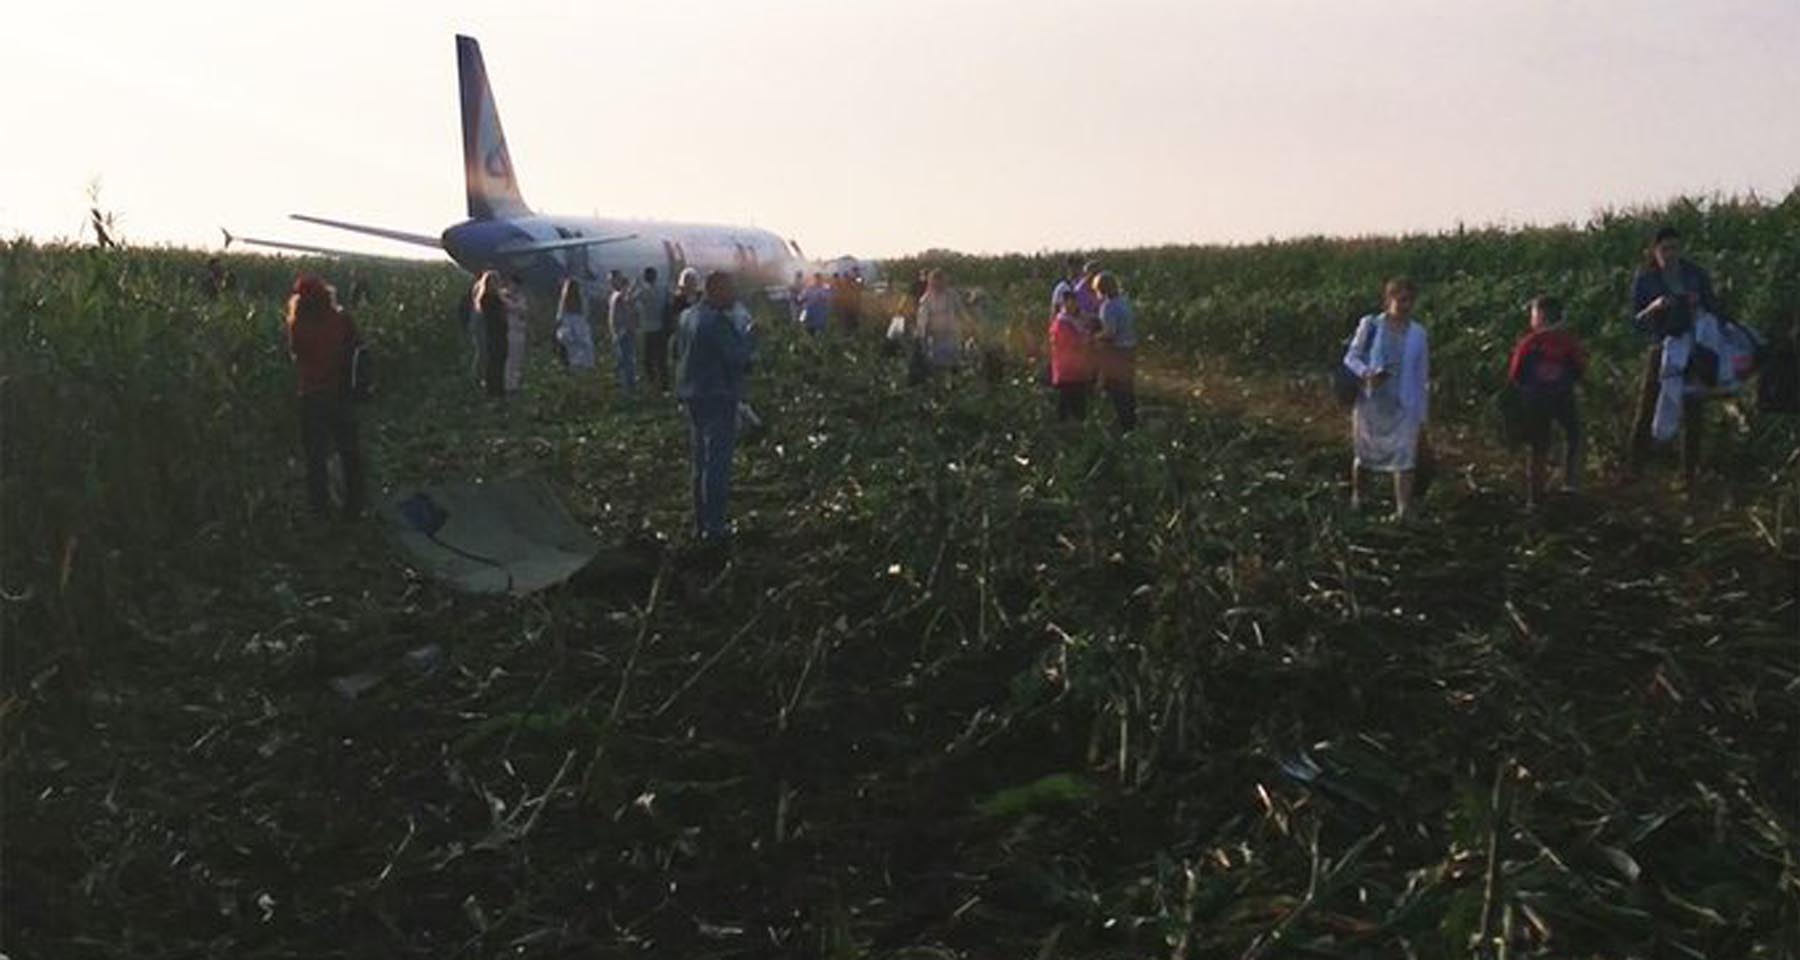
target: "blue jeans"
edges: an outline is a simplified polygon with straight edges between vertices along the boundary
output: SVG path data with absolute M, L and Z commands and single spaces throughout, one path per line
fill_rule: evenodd
M 637 350 L 635 333 L 615 335 L 618 374 L 620 387 L 628 391 L 635 390 L 637 382 L 636 369 L 636 358 Z
M 737 433 L 737 401 L 734 397 L 709 396 L 690 399 L 686 403 L 691 428 L 692 448 L 692 479 L 696 532 L 702 540 L 720 540 L 728 536 L 727 513 L 731 461 Z

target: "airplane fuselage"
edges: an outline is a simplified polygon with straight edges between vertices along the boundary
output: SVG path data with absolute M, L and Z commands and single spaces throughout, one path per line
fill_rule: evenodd
M 301 221 L 441 250 L 472 275 L 491 270 L 522 280 L 536 295 L 553 298 L 565 280 L 574 279 L 591 295 L 601 289 L 611 270 L 640 280 L 646 268 L 655 268 L 662 284 L 673 285 L 683 270 L 691 267 L 703 275 L 719 269 L 734 274 L 740 293 L 786 290 L 796 272 L 814 271 L 797 245 L 767 230 L 753 227 L 539 214 L 523 200 L 478 44 L 471 36 L 456 37 L 464 173 L 468 218 L 449 227 L 436 237 L 389 228 L 293 213 Z M 334 252 L 321 247 L 240 237 L 244 242 L 311 253 Z
M 593 289 L 614 269 L 633 279 L 641 277 L 645 267 L 655 267 L 663 283 L 671 284 L 684 268 L 692 267 L 703 276 L 714 269 L 734 272 L 743 290 L 784 285 L 805 265 L 778 235 L 764 229 L 732 226 L 533 214 L 528 216 L 465 220 L 446 229 L 441 236 L 442 248 L 461 266 L 475 275 L 489 268 L 521 278 L 537 293 L 553 292 L 565 278 L 574 278 Z M 608 242 L 549 250 L 516 249 L 538 243 L 584 239 L 618 238 Z

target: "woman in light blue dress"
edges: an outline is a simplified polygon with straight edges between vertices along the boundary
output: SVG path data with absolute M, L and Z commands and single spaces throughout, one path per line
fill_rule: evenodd
M 1401 277 L 1388 281 L 1384 289 L 1384 311 L 1362 318 L 1343 361 L 1363 382 L 1352 411 L 1352 434 L 1355 453 L 1351 474 L 1352 508 L 1361 507 L 1365 470 L 1394 476 L 1397 520 L 1412 517 L 1414 480 L 1429 403 L 1429 342 L 1425 329 L 1411 315 L 1417 296 L 1415 284 Z

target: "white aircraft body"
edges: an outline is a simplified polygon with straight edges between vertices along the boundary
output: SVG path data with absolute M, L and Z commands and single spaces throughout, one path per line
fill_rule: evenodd
M 300 214 L 291 215 L 297 220 L 442 250 L 459 265 L 474 274 L 490 269 L 523 279 L 535 292 L 552 293 L 571 276 L 591 289 L 614 269 L 637 279 L 646 267 L 656 268 L 663 283 L 672 283 L 683 268 L 732 271 L 741 288 L 785 289 L 795 271 L 814 272 L 798 245 L 762 228 L 552 215 L 533 213 L 521 194 L 477 40 L 461 35 L 456 37 L 468 219 L 448 227 L 438 237 Z M 342 252 L 309 245 L 227 236 L 226 240 L 320 254 Z

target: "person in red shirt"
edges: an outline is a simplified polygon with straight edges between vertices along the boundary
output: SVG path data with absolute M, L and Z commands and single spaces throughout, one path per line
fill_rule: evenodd
M 1092 336 L 1079 312 L 1076 295 L 1071 288 L 1063 287 L 1058 290 L 1057 311 L 1049 324 L 1050 382 L 1057 395 L 1057 420 L 1085 420 L 1089 396 L 1093 389 L 1096 369 L 1092 349 Z
M 1523 433 L 1528 446 L 1526 473 L 1528 504 L 1534 506 L 1543 498 L 1546 482 L 1546 461 L 1553 426 L 1561 426 L 1566 442 L 1563 484 L 1565 492 L 1578 492 L 1580 485 L 1583 437 L 1574 388 L 1587 369 L 1587 354 L 1574 336 L 1564 328 L 1561 302 L 1555 297 L 1540 294 L 1529 302 L 1530 332 L 1517 342 L 1509 362 L 1508 383 L 1518 392 L 1523 416 Z
M 362 464 L 350 392 L 350 365 L 358 334 L 348 316 L 338 305 L 334 289 L 316 276 L 302 275 L 296 280 L 287 307 L 286 332 L 290 352 L 296 362 L 302 446 L 306 465 L 306 485 L 309 504 L 316 514 L 328 513 L 327 462 L 333 451 L 339 456 L 345 488 L 343 507 L 344 517 L 353 519 L 361 513 L 363 494 Z

